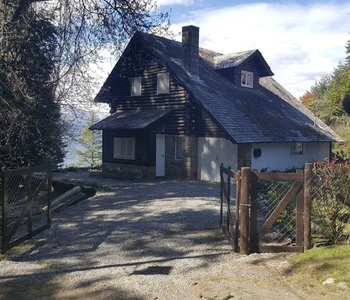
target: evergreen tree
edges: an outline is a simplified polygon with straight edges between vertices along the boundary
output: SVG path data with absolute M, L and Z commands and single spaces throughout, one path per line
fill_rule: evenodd
M 55 101 L 53 86 L 51 82 L 51 75 L 55 64 L 56 34 L 55 27 L 39 14 L 35 14 L 31 9 L 21 16 L 21 21 L 3 23 L 2 28 L 4 35 L 1 41 L 0 58 L 0 160 L 7 167 L 18 167 L 48 163 L 56 163 L 62 161 L 63 157 L 62 128 L 60 121 L 60 107 Z
M 81 150 L 77 150 L 76 153 L 80 158 L 78 162 L 78 166 L 88 166 L 92 168 L 96 167 L 100 165 L 102 160 L 102 139 L 100 131 L 91 131 L 89 128 L 97 122 L 94 112 L 91 112 L 89 120 L 86 127 L 81 131 L 81 137 L 76 141 L 85 149 Z

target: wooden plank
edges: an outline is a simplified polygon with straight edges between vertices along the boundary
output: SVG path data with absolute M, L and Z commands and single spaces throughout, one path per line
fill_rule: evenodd
M 50 170 L 51 166 L 49 165 L 40 165 L 42 166 L 37 166 L 28 168 L 24 168 L 12 170 L 7 170 L 3 171 L 3 172 L 6 177 L 10 177 L 19 176 L 31 173 L 41 172 L 45 172 L 49 170 Z
M 238 252 L 239 246 L 239 229 L 240 211 L 240 198 L 241 176 L 240 171 L 238 171 L 236 175 L 237 175 L 236 184 L 236 214 L 235 227 L 235 231 L 234 242 L 235 252 Z
M 257 172 L 256 174 L 260 180 L 269 180 L 288 181 L 301 181 L 303 180 L 302 173 L 298 172 L 294 173 L 265 173 Z
M 220 215 L 219 224 L 220 228 L 222 226 L 223 216 L 223 196 L 224 190 L 223 192 L 224 187 L 223 168 L 223 163 L 221 163 L 220 168 Z
M 299 253 L 303 252 L 303 247 L 299 246 L 288 246 L 270 245 L 260 245 L 259 248 L 259 252 L 264 253 L 275 253 L 288 252 Z
M 256 172 L 251 172 L 251 202 L 250 223 L 250 244 L 251 252 L 255 252 L 254 253 L 258 252 L 259 239 L 258 238 L 258 226 L 257 222 L 258 216 L 258 205 L 257 201 L 258 195 L 258 178 L 256 174 Z
M 232 177 L 228 176 L 227 189 L 227 199 L 226 197 L 227 203 L 227 229 L 229 233 L 231 233 L 232 219 L 230 206 L 231 188 L 231 178 Z M 230 167 L 228 167 L 228 170 L 230 170 Z
M 240 202 L 241 200 L 240 207 L 241 211 L 240 226 L 240 253 L 245 254 L 249 254 L 249 206 L 248 208 L 249 202 L 249 197 L 250 175 L 251 172 L 249 167 L 242 167 L 241 170 L 241 195 Z
M 297 195 L 296 200 L 296 245 L 299 246 L 303 246 L 304 230 L 304 190 L 303 187 Z
M 310 248 L 311 244 L 311 202 L 310 191 L 310 187 L 312 176 L 312 163 L 307 163 L 306 165 L 305 163 L 304 176 L 304 251 L 308 250 Z
M 261 240 L 268 231 L 268 230 L 273 224 L 277 219 L 281 213 L 292 199 L 294 194 L 296 194 L 302 186 L 302 182 L 295 181 L 291 187 L 272 213 L 265 222 L 260 230 L 259 235 L 259 240 Z

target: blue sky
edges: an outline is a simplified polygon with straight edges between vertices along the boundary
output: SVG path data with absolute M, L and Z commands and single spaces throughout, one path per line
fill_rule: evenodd
M 294 96 L 299 97 L 314 84 L 315 80 L 331 72 L 337 64 L 345 59 L 345 44 L 350 38 L 350 1 L 230 1 L 216 0 L 212 1 L 200 0 L 157 0 L 160 11 L 171 11 L 171 30 L 175 33 L 176 39 L 180 40 L 181 27 L 190 24 L 200 27 L 200 46 L 220 52 L 224 54 L 234 52 L 252 49 L 259 49 L 275 74 L 274 78 L 290 91 Z

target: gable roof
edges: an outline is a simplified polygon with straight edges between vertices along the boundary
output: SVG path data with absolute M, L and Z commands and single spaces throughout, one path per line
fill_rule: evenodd
M 262 76 L 270 76 L 274 75 L 269 66 L 263 57 L 259 50 L 255 49 L 255 50 L 244 51 L 240 52 L 223 55 L 216 56 L 214 59 L 215 66 L 214 68 L 215 70 L 227 68 L 237 67 L 250 60 L 256 57 L 262 67 L 259 75 Z
M 300 141 L 299 142 L 341 141 L 341 138 L 317 118 L 270 76 L 260 78 L 260 87 L 250 88 L 236 86 L 214 71 L 220 67 L 238 66 L 254 56 L 262 56 L 258 49 L 229 55 L 225 55 L 203 48 L 199 48 L 199 78 L 192 77 L 182 64 L 182 44 L 176 41 L 149 34 L 138 32 L 132 39 L 129 45 L 137 41 L 165 65 L 176 81 L 201 105 L 204 110 L 227 135 L 230 140 L 235 143 L 286 142 Z M 95 100 L 104 102 L 103 98 L 103 87 Z M 118 62 L 111 75 L 118 72 Z M 264 59 L 265 67 L 267 74 L 269 69 Z M 109 79 L 106 79 L 105 87 Z

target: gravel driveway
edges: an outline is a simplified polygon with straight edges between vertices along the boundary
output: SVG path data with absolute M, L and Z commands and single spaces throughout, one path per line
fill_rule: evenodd
M 266 299 L 303 299 L 303 295 L 294 289 L 280 283 L 281 277 L 288 268 L 284 254 L 256 254 L 245 256 L 234 254 L 218 228 L 219 212 L 219 184 L 191 181 L 167 181 L 161 180 L 136 183 L 122 182 L 110 179 L 101 181 L 110 187 L 109 191 L 98 192 L 96 196 L 53 214 L 52 228 L 40 234 L 31 240 L 10 251 L 0 263 L 0 299 L 183 299 L 208 299 L 215 296 L 226 297 L 231 294 L 237 299 L 263 299 L 261 295 L 267 295 Z M 80 180 L 84 178 L 85 174 L 76 175 Z

